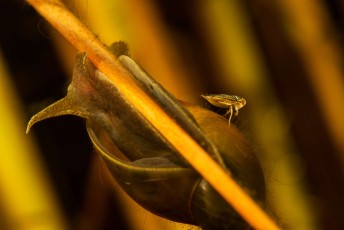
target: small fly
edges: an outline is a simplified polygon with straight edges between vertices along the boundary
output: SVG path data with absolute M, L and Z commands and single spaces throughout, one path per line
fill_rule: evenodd
M 233 115 L 233 109 L 234 111 L 234 115 L 237 116 L 239 112 L 239 108 L 240 109 L 245 106 L 246 102 L 247 101 L 243 98 L 235 95 L 217 94 L 210 94 L 206 95 L 200 95 L 204 98 L 211 104 L 217 107 L 224 108 L 228 108 L 228 110 L 224 116 L 227 117 L 228 115 L 229 124 L 230 126 L 230 122 Z

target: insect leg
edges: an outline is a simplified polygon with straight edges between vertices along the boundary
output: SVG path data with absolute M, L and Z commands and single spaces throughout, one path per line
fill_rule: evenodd
M 230 110 L 229 108 L 223 116 L 226 117 L 227 117 L 230 112 Z
M 229 117 L 228 122 L 229 120 L 229 125 L 230 127 L 230 123 L 233 113 L 233 108 L 232 104 L 229 108 L 228 113 L 229 111 Z
M 239 112 L 239 108 L 235 106 L 234 108 L 235 112 L 235 114 L 233 115 L 238 116 Z

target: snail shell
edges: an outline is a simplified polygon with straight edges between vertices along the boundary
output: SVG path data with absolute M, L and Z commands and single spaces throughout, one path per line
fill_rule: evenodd
M 86 53 L 77 54 L 72 82 L 68 88 L 67 96 L 41 111 L 30 120 L 27 131 L 37 122 L 47 118 L 70 114 L 85 118 L 88 133 L 97 151 L 102 157 L 112 175 L 118 182 L 125 192 L 146 209 L 158 215 L 171 220 L 200 226 L 204 229 L 248 229 L 248 225 L 236 212 L 181 156 L 149 122 L 124 98 L 119 89 L 89 62 Z M 117 42 L 110 47 L 122 64 L 132 75 L 145 91 L 182 127 L 260 204 L 264 205 L 265 188 L 263 174 L 254 153 L 241 133 L 233 126 L 229 127 L 227 121 L 221 116 L 198 106 L 180 102 L 171 95 L 136 63 L 129 56 L 129 52 L 126 44 L 122 42 Z

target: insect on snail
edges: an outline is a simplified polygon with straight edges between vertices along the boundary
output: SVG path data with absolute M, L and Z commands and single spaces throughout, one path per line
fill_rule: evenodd
M 110 172 L 125 192 L 139 204 L 151 212 L 170 220 L 199 226 L 206 230 L 235 229 L 249 229 L 249 226 L 235 210 L 214 190 L 212 186 L 197 173 L 165 139 L 123 96 L 115 85 L 110 81 L 88 61 L 86 53 L 77 54 L 72 81 L 68 89 L 67 96 L 51 105 L 31 118 L 29 122 L 27 132 L 37 122 L 52 117 L 70 114 L 85 118 L 87 131 L 96 150 L 101 156 Z M 253 151 L 244 137 L 235 127 L 229 127 L 221 116 L 203 108 L 178 101 L 150 76 L 134 61 L 130 58 L 127 45 L 123 42 L 116 42 L 110 48 L 124 67 L 128 70 L 137 82 L 194 140 L 198 142 L 225 171 L 229 174 L 260 204 L 264 206 L 265 190 L 264 178 L 259 164 Z
M 228 110 L 224 115 L 224 117 L 229 116 L 228 118 L 229 126 L 230 124 L 233 113 L 233 107 L 234 109 L 234 115 L 238 117 L 239 109 L 245 106 L 246 102 L 247 101 L 243 98 L 235 95 L 217 94 L 209 94 L 207 95 L 200 95 L 204 98 L 211 104 L 218 107 L 223 108 L 228 108 Z

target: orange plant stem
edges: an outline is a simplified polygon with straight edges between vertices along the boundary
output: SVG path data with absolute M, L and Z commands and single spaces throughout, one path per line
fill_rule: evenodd
M 94 65 L 112 81 L 117 85 L 121 92 L 133 106 L 135 106 L 140 112 L 180 153 L 237 211 L 249 223 L 256 229 L 268 230 L 279 229 L 276 225 L 263 211 L 237 184 L 233 179 L 229 177 L 215 161 L 170 117 L 133 81 L 128 71 L 122 67 L 104 44 L 100 42 L 96 36 L 91 32 L 58 0 L 28 0 L 29 3 L 43 16 L 80 51 L 87 52 L 89 58 Z

